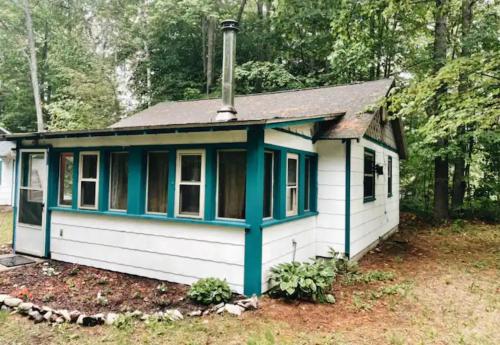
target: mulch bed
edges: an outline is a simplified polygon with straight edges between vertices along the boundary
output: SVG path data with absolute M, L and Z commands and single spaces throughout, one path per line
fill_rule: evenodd
M 189 287 L 185 285 L 167 282 L 79 265 L 70 264 L 57 261 L 49 261 L 48 265 L 42 263 L 23 267 L 0 273 L 0 292 L 28 300 L 36 304 L 49 306 L 55 309 L 62 308 L 71 310 L 75 309 L 81 312 L 91 314 L 108 311 L 117 312 L 124 312 L 138 310 L 148 313 L 166 309 L 177 309 L 184 313 L 204 308 L 194 304 L 186 297 Z M 50 276 L 44 275 L 44 267 L 46 272 L 48 267 L 53 268 L 59 274 Z M 157 287 L 162 283 L 166 291 L 160 292 Z M 101 299 L 97 298 L 100 293 Z

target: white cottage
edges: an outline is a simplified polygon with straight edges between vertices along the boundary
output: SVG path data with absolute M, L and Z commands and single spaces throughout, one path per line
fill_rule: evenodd
M 268 268 L 282 262 L 327 255 L 331 247 L 353 258 L 359 257 L 382 237 L 396 230 L 399 222 L 399 163 L 406 155 L 402 126 L 398 119 L 389 120 L 378 102 L 386 96 L 394 83 L 391 79 L 348 85 L 233 97 L 232 71 L 235 22 L 224 22 L 225 43 L 223 108 L 217 99 L 161 103 L 120 121 L 109 128 L 98 130 L 0 135 L 1 139 L 15 142 L 18 174 L 15 206 L 14 249 L 18 252 L 175 282 L 190 284 L 202 277 L 224 277 L 235 291 L 249 295 L 266 292 Z
M 13 151 L 14 145 L 10 142 L 3 141 L 5 142 L 0 142 L 0 206 L 8 206 L 12 205 L 12 200 L 14 176 L 15 158 L 15 152 Z M 0 134 L 10 134 L 10 132 L 0 126 Z

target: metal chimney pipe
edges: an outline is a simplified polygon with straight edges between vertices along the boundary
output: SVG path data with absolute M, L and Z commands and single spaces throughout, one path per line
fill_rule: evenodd
M 236 55 L 236 34 L 238 30 L 238 21 L 230 19 L 229 20 L 225 20 L 221 23 L 221 27 L 223 34 L 223 62 L 222 85 L 222 107 L 217 112 L 216 121 L 233 121 L 237 119 L 236 116 L 237 111 L 234 107 L 234 70 Z

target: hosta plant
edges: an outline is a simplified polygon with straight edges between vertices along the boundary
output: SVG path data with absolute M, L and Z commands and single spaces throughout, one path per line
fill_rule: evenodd
M 330 290 L 336 275 L 335 268 L 329 261 L 320 259 L 312 262 L 302 262 L 282 263 L 272 268 L 269 280 L 271 288 L 269 292 L 271 297 L 282 297 L 288 299 L 297 299 L 310 300 L 323 303 L 335 303 L 334 296 L 328 293 Z
M 228 302 L 231 298 L 232 294 L 229 286 L 227 282 L 223 280 L 216 278 L 205 278 L 199 280 L 191 286 L 191 288 L 188 293 L 188 297 L 195 302 L 206 305 L 219 303 L 224 302 Z

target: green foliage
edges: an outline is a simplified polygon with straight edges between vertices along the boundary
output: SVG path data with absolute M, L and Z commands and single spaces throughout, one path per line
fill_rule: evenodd
M 269 291 L 270 296 L 275 297 L 282 297 L 288 299 L 297 299 L 310 300 L 321 303 L 325 302 L 330 303 L 335 303 L 334 297 L 329 293 L 336 275 L 335 268 L 329 260 L 319 259 L 312 262 L 301 262 L 283 263 L 271 268 L 269 280 L 270 286 L 272 287 Z
M 226 281 L 216 278 L 205 278 L 199 280 L 192 285 L 188 293 L 188 297 L 192 300 L 198 303 L 206 305 L 212 304 L 216 304 L 222 302 L 227 302 L 231 299 L 232 295 L 230 288 Z
M 345 285 L 354 285 L 362 283 L 367 284 L 374 282 L 378 282 L 391 280 L 395 280 L 395 274 L 392 272 L 381 271 L 377 270 L 372 270 L 374 271 L 369 271 L 364 273 L 356 272 L 350 272 L 344 275 L 342 282 Z
M 300 88 L 303 84 L 285 69 L 284 66 L 269 62 L 256 62 L 250 61 L 236 68 L 235 75 L 237 92 L 246 94 L 251 93 L 260 93 L 266 91 L 275 91 L 289 89 Z

